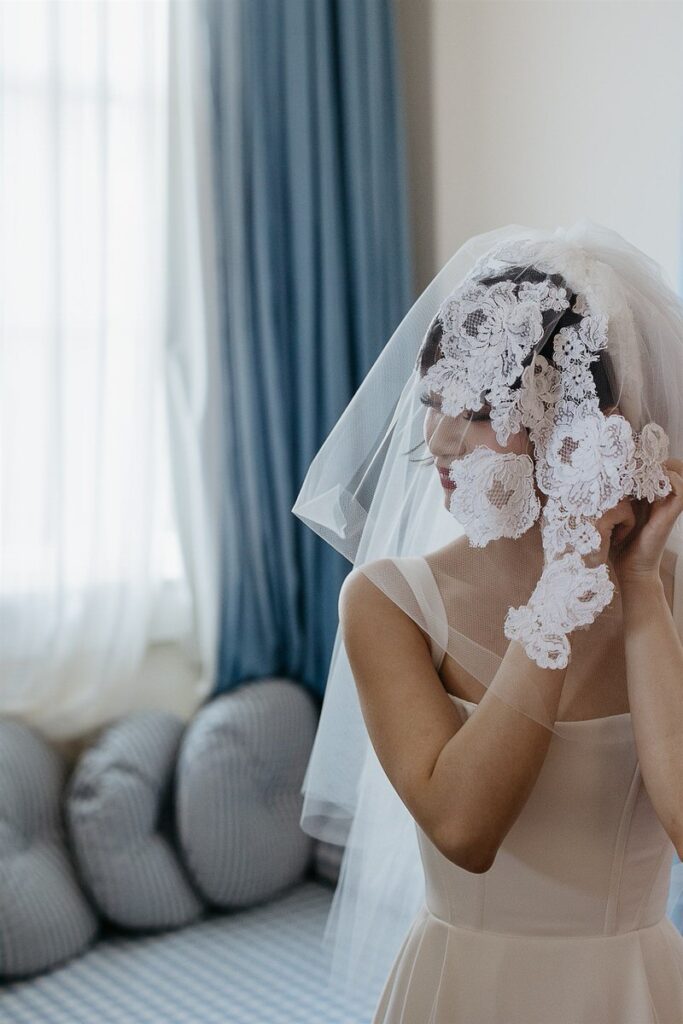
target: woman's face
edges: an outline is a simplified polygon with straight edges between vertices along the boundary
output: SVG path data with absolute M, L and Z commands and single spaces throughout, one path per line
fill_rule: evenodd
M 472 452 L 480 444 L 496 452 L 504 453 L 527 454 L 533 459 L 533 450 L 526 427 L 517 433 L 509 436 L 507 444 L 502 447 L 498 442 L 490 420 L 490 406 L 487 402 L 477 411 L 465 410 L 456 417 L 448 416 L 440 411 L 440 396 L 432 392 L 423 399 L 426 409 L 424 421 L 424 435 L 427 446 L 435 461 L 435 471 L 439 473 L 444 496 L 444 504 L 448 509 L 456 484 L 449 478 L 448 471 L 451 464 Z
M 465 457 L 479 445 L 485 446 L 496 452 L 504 453 L 527 454 L 534 461 L 533 446 L 525 427 L 515 434 L 509 436 L 507 444 L 502 447 L 498 442 L 490 420 L 490 406 L 487 402 L 477 411 L 465 410 L 456 417 L 446 415 L 440 411 L 441 400 L 438 394 L 432 392 L 422 400 L 427 408 L 424 420 L 424 435 L 427 446 L 435 461 L 435 470 L 439 473 L 446 508 L 450 508 L 450 501 L 456 486 L 449 477 L 448 470 L 452 462 Z M 601 410 L 605 416 L 620 414 L 618 404 Z M 548 497 L 535 485 L 535 491 L 542 506 Z

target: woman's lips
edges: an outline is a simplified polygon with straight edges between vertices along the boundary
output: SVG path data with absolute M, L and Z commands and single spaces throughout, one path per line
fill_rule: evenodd
M 441 482 L 445 489 L 450 490 L 455 489 L 455 485 L 454 481 L 450 478 L 449 474 L 449 470 L 446 468 L 440 468 L 438 470 Z

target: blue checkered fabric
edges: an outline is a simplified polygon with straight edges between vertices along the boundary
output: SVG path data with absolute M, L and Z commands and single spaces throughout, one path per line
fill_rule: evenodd
M 328 986 L 322 939 L 333 890 L 323 882 L 308 878 L 267 903 L 234 912 L 206 912 L 200 921 L 188 927 L 163 934 L 126 936 L 108 933 L 84 955 L 51 972 L 0 989 L 0 1024 L 370 1024 L 373 1007 L 348 1004 Z

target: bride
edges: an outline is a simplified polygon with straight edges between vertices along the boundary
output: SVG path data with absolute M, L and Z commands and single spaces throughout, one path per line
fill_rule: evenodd
M 320 722 L 304 785 L 302 828 L 346 847 L 328 924 L 335 979 L 374 996 L 373 1024 L 603 1024 L 683 1021 L 683 938 L 672 922 L 673 858 L 683 852 L 683 635 L 683 462 L 668 452 L 683 453 L 683 308 L 656 265 L 614 232 L 587 221 L 552 233 L 511 226 L 466 242 L 408 313 L 314 461 L 293 511 L 355 563 L 339 594 L 340 625 Z

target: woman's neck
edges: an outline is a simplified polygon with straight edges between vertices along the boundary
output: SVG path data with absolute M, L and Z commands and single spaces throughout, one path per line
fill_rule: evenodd
M 510 578 L 530 578 L 536 580 L 540 577 L 545 564 L 540 521 L 540 516 L 526 532 L 517 538 L 502 537 L 490 541 L 481 551 L 487 562 L 496 568 L 499 576 Z

